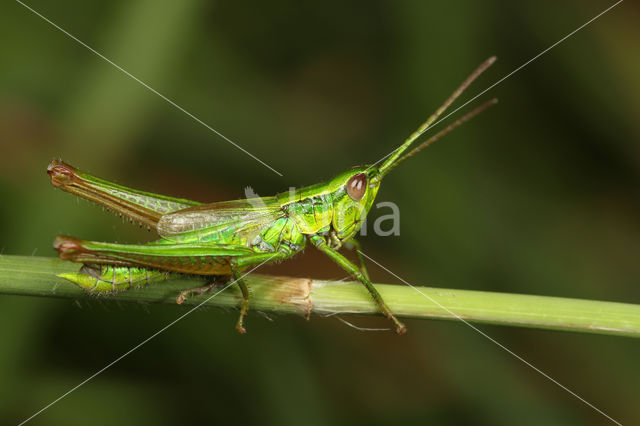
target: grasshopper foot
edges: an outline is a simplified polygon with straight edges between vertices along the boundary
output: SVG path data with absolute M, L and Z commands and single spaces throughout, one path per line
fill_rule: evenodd
M 242 316 L 238 321 L 235 328 L 236 328 L 236 331 L 240 334 L 246 334 L 246 329 L 243 327 L 242 322 Z
M 394 323 L 396 327 L 396 333 L 399 335 L 403 335 L 407 332 L 407 327 L 401 322 L 392 314 L 389 314 L 388 318 L 392 320 Z

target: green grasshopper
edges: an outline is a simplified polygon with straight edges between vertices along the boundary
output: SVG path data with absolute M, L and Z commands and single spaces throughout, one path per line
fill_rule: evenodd
M 407 327 L 395 317 L 370 281 L 358 243 L 354 238 L 373 204 L 382 180 L 394 167 L 495 102 L 490 101 L 478 107 L 407 153 L 407 149 L 431 126 L 446 109 L 496 58 L 492 57 L 479 66 L 443 104 L 399 147 L 388 156 L 380 166 L 373 165 L 353 167 L 326 182 L 256 200 L 252 198 L 208 204 L 131 189 L 90 175 L 60 161 L 53 160 L 46 169 L 54 186 L 103 206 L 156 231 L 161 239 L 145 244 L 131 245 L 86 241 L 66 236 L 57 236 L 53 244 L 61 258 L 84 264 L 79 272 L 60 275 L 91 293 L 113 293 L 167 279 L 173 273 L 231 277 L 240 288 L 242 297 L 236 328 L 239 333 L 246 333 L 243 322 L 250 305 L 250 292 L 241 274 L 250 267 L 289 258 L 303 250 L 308 241 L 365 286 L 382 313 L 393 322 L 398 334 L 404 334 Z M 344 245 L 358 248 L 360 268 L 337 251 Z M 210 285 L 182 291 L 176 299 L 180 304 L 191 294 L 201 295 L 216 285 L 214 280 Z

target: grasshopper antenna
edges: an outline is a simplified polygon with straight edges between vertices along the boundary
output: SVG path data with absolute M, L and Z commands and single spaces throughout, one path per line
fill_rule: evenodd
M 381 175 L 386 175 L 388 171 L 407 149 L 429 128 L 460 95 L 474 80 L 496 61 L 497 57 L 493 56 L 486 60 L 467 77 L 462 83 L 432 115 L 415 131 L 409 136 L 401 146 L 392 152 L 380 167 Z
M 386 170 L 388 172 L 394 168 L 403 161 L 413 156 L 452 131 L 486 109 L 498 103 L 498 98 L 494 98 L 482 104 L 475 108 L 440 131 L 400 158 Z

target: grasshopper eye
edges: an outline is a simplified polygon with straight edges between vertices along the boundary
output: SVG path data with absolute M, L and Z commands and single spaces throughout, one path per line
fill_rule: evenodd
M 352 200 L 357 201 L 363 198 L 365 194 L 367 186 L 367 175 L 364 173 L 359 173 L 350 178 L 346 185 L 346 190 L 349 196 Z

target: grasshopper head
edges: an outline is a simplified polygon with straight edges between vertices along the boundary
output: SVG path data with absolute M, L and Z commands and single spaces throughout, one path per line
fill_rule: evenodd
M 351 169 L 335 177 L 330 183 L 333 195 L 333 204 L 334 210 L 332 225 L 341 240 L 349 238 L 359 230 L 371 207 L 379 190 L 379 186 L 381 181 L 379 172 L 377 167 L 358 166 Z

